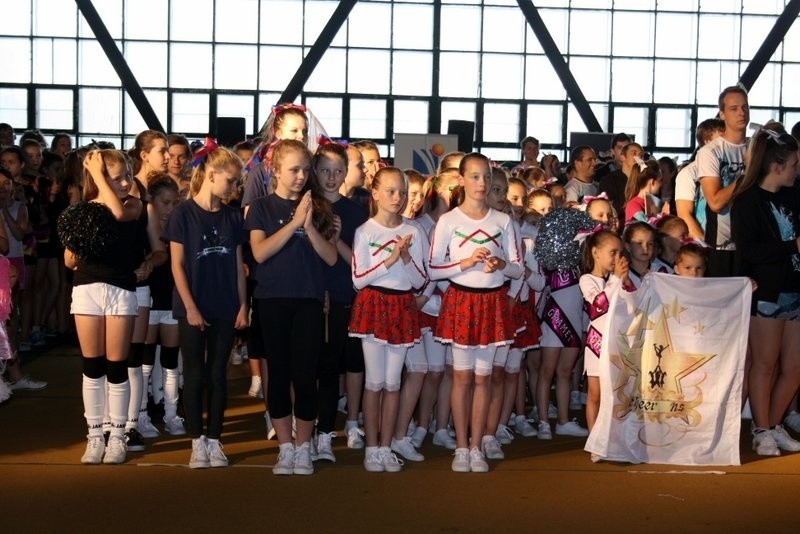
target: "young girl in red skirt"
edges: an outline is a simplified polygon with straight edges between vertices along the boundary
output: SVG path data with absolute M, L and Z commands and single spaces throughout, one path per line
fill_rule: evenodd
M 371 219 L 357 229 L 353 243 L 352 275 L 354 284 L 359 291 L 354 302 L 349 328 L 351 337 L 361 337 L 365 366 L 365 382 L 363 400 L 363 409 L 366 444 L 364 464 L 366 470 L 373 472 L 396 472 L 401 470 L 402 463 L 390 449 L 398 411 L 402 369 L 408 348 L 421 339 L 413 288 L 421 288 L 427 280 L 423 262 L 424 255 L 422 231 L 418 227 L 403 220 L 400 214 L 406 202 L 407 186 L 405 175 L 398 169 L 386 166 L 376 174 L 372 183 Z
M 486 425 L 490 394 L 489 381 L 497 347 L 511 343 L 515 329 L 511 319 L 505 283 L 507 277 L 516 278 L 523 274 L 522 260 L 515 228 L 509 216 L 488 207 L 487 200 L 492 175 L 489 159 L 474 152 L 464 157 L 459 165 L 459 186 L 463 188 L 463 199 L 455 209 L 441 216 L 437 223 L 431 245 L 429 268 L 431 279 L 449 279 L 451 283 L 443 297 L 435 336 L 444 342 L 452 344 L 454 375 L 451 403 L 457 443 L 452 469 L 458 472 L 485 472 L 489 469 L 480 446 Z

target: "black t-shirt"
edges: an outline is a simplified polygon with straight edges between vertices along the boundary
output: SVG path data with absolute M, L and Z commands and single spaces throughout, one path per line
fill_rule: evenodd
M 341 256 L 337 256 L 337 262 L 334 266 L 325 268 L 326 280 L 326 286 L 331 300 L 338 302 L 351 302 L 355 297 L 356 292 L 352 282 L 351 266 Z M 368 218 L 367 214 L 362 207 L 346 197 L 341 198 L 332 204 L 334 213 L 341 218 L 342 227 L 340 239 L 352 249 L 355 230 L 365 222 Z
M 624 207 L 626 203 L 625 192 L 627 181 L 627 176 L 620 170 L 614 170 L 602 178 L 599 185 L 600 193 L 605 192 L 609 198 L 612 205 L 615 209 L 620 220 L 625 219 L 625 214 Z

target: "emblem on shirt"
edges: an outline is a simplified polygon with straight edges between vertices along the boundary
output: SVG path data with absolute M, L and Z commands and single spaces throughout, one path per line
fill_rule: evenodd
M 231 253 L 232 249 L 226 245 L 228 238 L 224 236 L 220 236 L 216 227 L 212 227 L 211 232 L 202 236 L 203 247 L 197 254 L 197 259 L 215 254 L 224 255 Z

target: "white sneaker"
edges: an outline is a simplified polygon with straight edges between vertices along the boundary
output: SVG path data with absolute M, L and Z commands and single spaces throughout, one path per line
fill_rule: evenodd
M 311 442 L 306 442 L 295 448 L 294 455 L 293 474 L 298 475 L 310 475 L 314 473 L 313 464 L 311 458 Z
M 406 432 L 406 436 L 410 437 L 413 433 L 417 426 L 414 420 L 412 419 L 411 419 L 408 424 Z
M 385 472 L 400 472 L 402 469 L 403 461 L 396 456 L 389 447 L 379 447 L 379 453 Z
M 457 472 L 470 472 L 470 454 L 469 449 L 465 448 L 456 448 L 454 453 L 454 457 L 452 461 L 451 466 L 452 471 Z M 447 432 L 443 428 L 441 431 Z
M 548 406 L 548 418 L 551 419 L 557 419 L 558 416 L 558 412 L 556 407 L 551 401 Z
M 524 437 L 534 437 L 537 435 L 537 431 L 535 427 L 531 424 L 533 422 L 526 419 L 524 415 L 520 415 L 516 417 L 515 426 L 516 433 Z
M 183 417 L 176 416 L 169 418 L 164 417 L 164 425 L 165 431 L 169 434 L 173 436 L 181 436 L 186 434 Z
M 416 462 L 424 460 L 424 456 L 416 450 L 409 437 L 407 436 L 400 440 L 392 439 L 391 442 L 391 451 L 395 452 L 407 460 Z M 389 471 L 388 467 L 386 471 Z
M 207 440 L 205 436 L 201 436 L 198 438 L 192 440 L 192 452 L 189 463 L 189 467 L 193 469 L 205 468 L 209 468 L 211 465 L 209 457 Z
M 316 443 L 316 460 L 324 460 L 332 462 L 336 462 L 335 456 L 332 450 L 332 438 L 338 435 L 334 432 L 326 433 L 325 431 L 317 434 Z
M 409 438 L 413 446 L 417 448 L 421 447 L 428 432 L 427 429 L 420 426 L 417 426 L 412 434 Z
M 231 350 L 230 359 L 230 363 L 233 365 L 241 365 L 243 362 L 243 358 L 241 353 L 236 346 Z
M 366 447 L 365 451 L 364 466 L 368 472 L 384 472 L 385 470 L 384 464 L 378 447 Z
M 538 408 L 534 405 L 532 409 L 528 414 L 528 420 L 530 420 L 537 424 L 538 424 L 540 420 L 539 417 L 538 412 Z
M 552 440 L 552 433 L 551 428 L 549 422 L 545 421 L 538 422 L 537 435 L 540 440 Z
M 582 406 L 580 398 L 580 391 L 574 390 L 576 391 L 571 391 L 570 395 L 569 410 L 581 410 Z
M 494 460 L 501 460 L 505 458 L 500 444 L 495 436 L 491 435 L 486 435 L 482 437 L 481 446 L 482 451 L 486 458 Z
M 345 395 L 341 395 L 343 396 L 340 396 L 337 402 L 337 410 L 338 412 L 346 414 L 347 412 L 346 407 L 347 409 L 347 396 Z
M 469 452 L 469 468 L 471 472 L 488 472 L 489 468 L 488 464 L 485 459 L 484 455 L 478 447 L 473 447 Z
M 792 438 L 784 428 L 782 425 L 776 425 L 771 431 L 774 439 L 779 449 L 789 452 L 796 452 L 800 451 L 800 442 Z
M 494 437 L 501 445 L 509 445 L 513 441 L 514 437 L 513 433 L 508 426 L 501 424 L 500 423 Z
M 581 437 L 585 437 L 589 434 L 587 429 L 582 427 L 574 420 L 573 420 L 563 424 L 557 423 L 556 426 L 555 433 L 559 435 Z
M 271 440 L 275 438 L 277 434 L 275 430 L 271 421 L 270 415 L 267 410 L 264 415 L 267 433 L 267 440 Z
M 440 429 L 435 431 L 432 440 L 434 445 L 444 447 L 450 450 L 456 450 L 457 444 L 455 439 L 451 437 L 447 429 Z
M 87 436 L 87 447 L 81 459 L 81 464 L 94 465 L 101 464 L 105 450 L 105 445 L 103 436 Z
M 272 470 L 274 475 L 292 475 L 294 472 L 294 461 L 295 451 L 293 443 L 284 443 L 279 446 L 279 453 L 277 461 Z
M 153 438 L 157 437 L 161 434 L 153 424 L 149 416 L 146 412 L 140 412 L 139 417 L 137 423 L 137 429 L 143 438 Z
M 780 456 L 780 451 L 772 432 L 768 430 L 763 429 L 757 432 L 754 430 L 753 435 L 752 448 L 758 455 L 765 456 Z
M 105 454 L 103 458 L 103 463 L 108 464 L 120 464 L 124 462 L 126 458 L 126 451 L 127 451 L 124 439 L 122 436 L 115 435 L 111 435 L 106 446 Z
M 261 376 L 251 376 L 251 383 L 250 387 L 248 391 L 248 395 L 255 398 L 263 398 L 262 381 Z
M 800 432 L 800 414 L 796 411 L 792 410 L 786 417 L 783 424 L 790 429 L 795 432 Z
M 13 391 L 36 391 L 41 390 L 47 387 L 48 383 L 44 381 L 35 379 L 27 375 L 17 381 L 9 385 L 10 389 Z
M 365 444 L 364 439 L 364 432 L 360 430 L 357 426 L 353 426 L 346 429 L 347 447 L 351 449 L 360 449 L 364 448 Z
M 229 463 L 228 459 L 222 451 L 223 446 L 218 439 L 209 439 L 206 440 L 207 446 L 207 452 L 211 468 L 212 467 L 227 467 Z

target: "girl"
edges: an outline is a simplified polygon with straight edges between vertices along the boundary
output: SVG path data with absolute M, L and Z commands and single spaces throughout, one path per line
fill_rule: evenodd
M 653 262 L 653 271 L 660 272 L 672 273 L 674 264 L 676 260 L 676 254 L 684 241 L 688 238 L 689 230 L 688 225 L 681 219 L 672 215 L 667 215 L 658 219 L 656 224 L 658 245 L 658 255 Z
M 634 289 L 628 276 L 628 261 L 622 254 L 624 248 L 621 240 L 615 232 L 605 229 L 590 234 L 584 243 L 581 258 L 581 269 L 583 273 L 579 280 L 579 284 L 584 301 L 584 308 L 589 316 L 590 322 L 585 340 L 584 361 L 584 370 L 588 379 L 586 410 L 587 428 L 591 431 L 597 418 L 600 404 L 599 364 L 603 328 L 607 320 L 607 314 L 612 294 L 620 288 L 630 291 Z
M 794 187 L 798 166 L 798 144 L 794 137 L 762 127 L 752 138 L 749 153 L 749 161 L 743 178 L 736 186 L 731 210 L 732 232 L 741 264 L 741 274 L 751 277 L 757 285 L 753 293 L 749 336 L 752 359 L 749 374 L 749 397 L 753 420 L 753 448 L 758 455 L 777 456 L 781 451 L 800 451 L 800 443 L 789 436 L 781 423 L 800 382 L 800 224 L 800 195 Z
M 489 380 L 497 347 L 511 343 L 513 333 L 504 284 L 506 277 L 519 277 L 522 273 L 522 260 L 514 227 L 509 216 L 488 208 L 486 201 L 491 182 L 491 170 L 488 158 L 475 152 L 462 158 L 459 168 L 460 204 L 454 210 L 441 216 L 436 226 L 431 246 L 429 270 L 432 279 L 450 279 L 450 284 L 442 299 L 441 311 L 436 328 L 436 337 L 452 345 L 454 374 L 451 402 L 456 434 L 457 447 L 451 468 L 458 472 L 485 472 L 489 469 L 481 449 L 489 404 Z
M 315 186 L 331 204 L 340 228 L 336 242 L 337 256 L 336 263 L 325 271 L 327 336 L 323 345 L 318 366 L 318 411 L 316 447 L 317 459 L 335 461 L 331 440 L 336 435 L 334 431 L 340 387 L 340 373 L 342 368 L 346 369 L 347 390 L 353 392 L 350 398 L 355 409 L 352 419 L 348 416 L 345 427 L 348 443 L 355 448 L 363 448 L 357 417 L 359 408 L 364 369 L 364 361 L 360 341 L 347 335 L 355 291 L 353 287 L 351 269 L 353 239 L 356 229 L 367 221 L 367 214 L 354 202 L 340 194 L 339 190 L 344 180 L 348 166 L 348 149 L 342 144 L 328 141 L 320 145 L 312 161 L 314 173 Z
M 399 472 L 402 464 L 391 451 L 410 443 L 394 438 L 398 410 L 402 368 L 408 348 L 421 339 L 415 303 L 411 288 L 422 288 L 427 279 L 424 269 L 423 258 L 425 241 L 419 228 L 404 221 L 400 215 L 406 199 L 407 189 L 404 174 L 398 168 L 386 167 L 378 171 L 372 181 L 372 218 L 356 230 L 353 246 L 352 276 L 354 284 L 359 291 L 355 300 L 350 325 L 350 336 L 361 337 L 365 363 L 365 387 L 363 405 L 366 440 L 364 467 L 369 472 Z
M 50 147 L 50 152 L 57 154 L 63 157 L 72 150 L 72 146 L 71 139 L 70 135 L 62 132 L 54 134 Z
M 191 170 L 188 165 L 192 158 L 192 153 L 190 144 L 185 136 L 177 134 L 170 134 L 167 137 L 169 159 L 168 160 L 167 171 L 169 175 L 176 183 L 179 189 L 180 197 L 178 198 L 184 199 L 187 197 L 191 178 Z
M 71 313 L 73 314 L 81 348 L 83 367 L 83 394 L 85 415 L 89 429 L 87 448 L 81 460 L 83 464 L 122 463 L 126 456 L 126 444 L 123 436 L 128 413 L 130 390 L 128 378 L 127 360 L 134 320 L 137 311 L 135 270 L 141 261 L 135 244 L 138 240 L 136 222 L 143 209 L 142 201 L 129 195 L 132 184 L 131 170 L 123 153 L 116 150 L 102 150 L 89 152 L 85 159 L 84 195 L 88 201 L 103 204 L 113 215 L 119 237 L 104 254 L 90 255 L 82 254 L 68 239 L 62 238 L 66 248 L 64 254 L 65 264 L 74 271 Z M 104 412 L 110 420 L 108 442 L 104 445 L 103 432 Z M 81 229 L 81 231 L 100 232 L 101 228 Z
M 554 206 L 553 198 L 547 189 L 536 189 L 528 194 L 526 204 L 526 216 L 529 215 L 532 217 L 526 217 L 526 220 L 535 226 L 538 224 L 538 219 L 544 216 L 548 213 L 553 210 Z
M 133 147 L 127 152 L 133 163 L 134 177 L 142 184 L 142 188 L 137 186 L 132 187 L 132 194 L 146 201 L 146 189 L 148 182 L 148 176 L 153 172 L 168 172 L 169 166 L 168 140 L 166 134 L 153 130 L 144 130 L 136 136 Z
M 539 167 L 530 167 L 519 173 L 518 177 L 526 184 L 527 188 L 534 189 L 542 189 L 546 187 L 547 183 L 547 178 L 544 170 Z
M 314 471 L 311 456 L 311 440 L 318 407 L 316 379 L 317 375 L 317 357 L 322 347 L 323 335 L 324 264 L 331 266 L 337 262 L 338 229 L 335 225 L 329 201 L 314 194 L 309 180 L 311 155 L 303 142 L 295 140 L 282 140 L 277 142 L 271 155 L 269 172 L 275 193 L 255 200 L 247 214 L 246 228 L 249 232 L 251 249 L 256 265 L 252 275 L 256 282 L 254 294 L 268 369 L 267 399 L 272 423 L 276 432 L 280 451 L 272 472 L 277 475 L 311 475 Z M 296 417 L 296 442 L 292 441 L 292 414 Z
M 613 222 L 614 215 L 612 206 L 605 193 L 601 193 L 600 196 L 584 198 L 585 208 L 587 214 L 595 221 L 607 229 L 610 229 Z
M 674 274 L 681 276 L 702 278 L 705 274 L 707 262 L 707 247 L 704 243 L 690 240 L 680 245 L 675 254 Z
M 563 181 L 563 178 L 561 170 L 561 165 L 557 156 L 553 154 L 547 154 L 542 157 L 540 167 L 545 171 L 545 180 L 549 182 L 552 178 L 556 181 Z
M 404 171 L 408 184 L 408 199 L 402 214 L 404 218 L 414 219 L 419 215 L 422 209 L 425 195 L 424 188 L 426 182 L 424 176 L 420 173 L 412 169 L 408 169 Z
M 524 182 L 520 179 L 516 178 L 508 178 L 507 201 L 512 217 L 518 224 L 521 223 L 524 212 L 527 199 L 527 189 Z
M 651 269 L 651 265 L 656 252 L 655 248 L 656 242 L 656 230 L 646 222 L 637 221 L 627 225 L 623 232 L 623 239 L 629 260 L 629 275 L 631 280 L 635 287 L 639 287 L 642 279 Z
M 190 189 L 190 199 L 178 205 L 167 221 L 162 237 L 170 243 L 170 257 L 177 298 L 173 298 L 173 317 L 178 320 L 180 350 L 183 358 L 184 383 L 183 396 L 188 433 L 192 436 L 192 450 L 189 468 L 225 467 L 229 464 L 220 444 L 227 394 L 227 361 L 231 348 L 235 330 L 247 325 L 247 309 L 242 258 L 242 221 L 239 211 L 224 204 L 237 184 L 241 171 L 241 160 L 226 148 L 217 148 L 205 154 L 193 172 Z M 204 398 L 207 399 L 207 421 L 203 420 Z
M 644 161 L 638 160 L 632 170 L 626 188 L 625 222 L 641 217 L 646 218 L 659 212 L 659 202 L 656 196 L 659 192 L 662 184 L 661 172 L 657 163 L 653 160 Z

